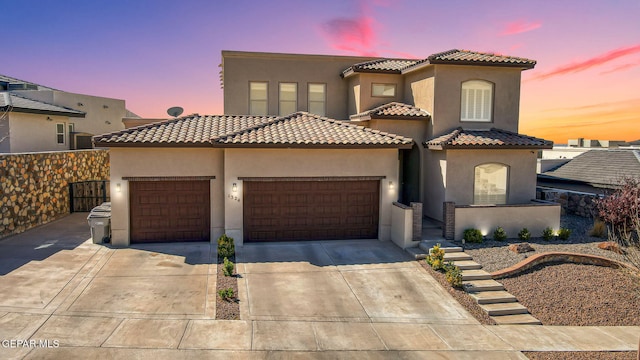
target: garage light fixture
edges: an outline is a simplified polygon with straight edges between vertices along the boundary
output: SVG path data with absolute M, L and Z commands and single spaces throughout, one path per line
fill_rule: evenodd
M 118 183 L 116 185 L 116 192 L 119 193 L 121 192 L 121 185 L 122 184 Z
M 238 184 L 234 183 L 232 185 L 232 191 L 234 194 L 237 193 L 238 187 L 237 189 L 237 185 Z
M 393 190 L 395 187 L 393 181 L 389 181 L 389 182 L 388 186 L 389 190 Z

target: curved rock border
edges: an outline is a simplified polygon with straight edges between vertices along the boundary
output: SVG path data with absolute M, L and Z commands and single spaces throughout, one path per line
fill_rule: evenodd
M 628 264 L 622 262 L 599 256 L 565 252 L 544 252 L 546 253 L 535 254 L 512 266 L 492 273 L 491 275 L 493 279 L 499 279 L 514 276 L 541 264 L 552 263 L 573 263 L 593 265 L 604 266 L 616 268 L 626 268 L 636 272 L 640 270 Z

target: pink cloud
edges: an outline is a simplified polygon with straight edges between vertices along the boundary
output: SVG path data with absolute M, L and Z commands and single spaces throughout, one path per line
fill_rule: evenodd
M 512 35 L 522 33 L 534 30 L 541 27 L 543 23 L 535 21 L 533 22 L 529 22 L 522 20 L 511 22 L 506 24 L 506 25 L 500 34 L 501 36 Z
M 620 71 L 630 68 L 632 68 L 640 65 L 640 61 L 635 61 L 637 62 L 623 64 L 600 73 L 602 75 Z
M 615 49 L 583 61 L 570 63 L 571 64 L 562 65 L 550 71 L 537 75 L 531 79 L 544 79 L 555 76 L 579 72 L 595 67 L 600 66 L 616 59 L 633 54 L 640 53 L 640 44 L 631 46 Z
M 362 15 L 354 18 L 334 18 L 322 24 L 321 29 L 328 39 L 332 48 L 352 52 L 361 55 L 368 56 L 372 55 L 375 56 L 375 51 L 371 50 L 376 40 L 376 34 L 374 28 L 374 20 L 370 17 Z

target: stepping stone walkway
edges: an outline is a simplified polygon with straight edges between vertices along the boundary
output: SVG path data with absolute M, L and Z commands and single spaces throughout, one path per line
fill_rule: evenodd
M 491 274 L 481 269 L 482 265 L 474 261 L 471 256 L 465 253 L 461 247 L 444 240 L 422 240 L 418 247 L 406 249 L 409 253 L 417 259 L 424 259 L 428 256 L 430 249 L 438 243 L 445 252 L 444 258 L 445 262 L 451 261 L 455 265 L 459 267 L 462 273 L 463 288 L 496 323 L 500 325 L 541 325 L 540 321 L 531 315 L 526 308 L 517 301 L 516 297 L 506 291 L 502 284 L 492 279 Z

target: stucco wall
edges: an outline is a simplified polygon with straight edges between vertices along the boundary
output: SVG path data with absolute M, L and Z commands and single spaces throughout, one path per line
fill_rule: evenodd
M 405 74 L 404 89 L 404 102 L 425 110 L 433 115 L 434 107 L 434 98 L 435 74 L 433 66 Z M 428 128 L 427 138 L 431 138 L 433 134 L 431 128 Z
M 243 217 L 242 182 L 237 178 L 244 177 L 291 177 L 370 176 L 384 176 L 381 186 L 380 205 L 379 236 L 380 240 L 389 240 L 391 228 L 391 206 L 398 196 L 398 149 L 392 149 L 284 149 L 225 149 L 224 172 L 225 176 L 224 187 L 225 193 L 230 194 L 234 182 L 238 185 L 237 198 L 225 196 L 225 227 L 226 233 L 234 238 L 237 244 L 242 244 L 243 234 Z M 393 189 L 389 189 L 389 180 L 395 184 Z
M 478 165 L 488 163 L 499 163 L 509 166 L 507 204 L 514 204 L 527 203 L 536 197 L 536 150 L 448 150 L 446 156 L 447 165 L 446 188 L 446 194 L 445 201 L 451 201 L 459 205 L 473 204 L 474 180 L 474 168 Z
M 112 243 L 117 246 L 129 246 L 129 190 L 128 181 L 121 179 L 125 177 L 146 177 L 215 176 L 216 178 L 211 180 L 210 192 L 211 196 L 211 239 L 215 241 L 224 231 L 224 218 L 223 199 L 224 195 L 223 182 L 223 149 L 199 148 L 111 148 L 111 179 L 112 225 Z M 121 187 L 121 192 L 116 191 L 119 183 Z
M 223 51 L 224 89 L 224 114 L 249 114 L 249 81 L 269 81 L 268 94 L 268 115 L 278 115 L 278 82 L 296 82 L 298 90 L 297 107 L 299 111 L 308 111 L 308 83 L 326 83 L 326 116 L 337 119 L 348 119 L 348 82 L 340 77 L 341 72 L 351 65 L 373 59 L 369 57 L 329 56 L 239 52 Z
M 60 116 L 40 114 L 35 114 L 12 112 L 9 115 L 10 147 L 10 152 L 14 153 L 27 152 L 60 151 L 69 150 L 68 124 L 71 122 L 76 122 L 78 118 L 70 118 L 66 116 Z M 64 124 L 65 132 L 65 139 L 64 144 L 57 144 L 56 127 L 58 123 Z M 47 120 L 48 118 L 52 121 Z
M 423 154 L 424 164 L 424 170 L 423 207 L 424 215 L 437 220 L 442 221 L 443 203 L 445 200 L 447 172 L 446 151 L 435 151 L 425 150 Z
M 485 235 L 491 236 L 496 227 L 500 226 L 506 231 L 508 238 L 516 238 L 518 233 L 521 229 L 526 227 L 531 233 L 533 237 L 537 237 L 541 236 L 542 232 L 547 226 L 557 231 L 560 226 L 560 204 L 538 203 L 530 203 L 527 205 L 487 206 L 474 206 L 460 207 L 456 206 L 455 213 L 455 240 L 462 240 L 464 229 L 473 228 L 478 229 Z
M 391 231 L 391 240 L 402 249 L 414 246 L 419 242 L 413 240 L 413 209 L 405 205 L 398 203 L 393 203 L 391 211 L 392 222 Z
M 356 103 L 355 112 L 350 114 L 350 115 L 372 109 L 378 106 L 392 102 L 402 102 L 404 97 L 404 78 L 399 74 L 387 74 L 361 73 L 352 76 L 359 77 L 358 81 L 359 87 L 350 91 L 359 91 L 358 101 Z M 376 97 L 372 96 L 372 84 L 393 84 L 396 88 L 395 96 L 391 97 Z
M 85 150 L 78 151 L 31 153 L 6 154 L 0 155 L 0 237 L 22 232 L 32 227 L 49 222 L 70 212 L 69 183 L 91 180 L 109 180 L 109 153 L 104 150 Z

